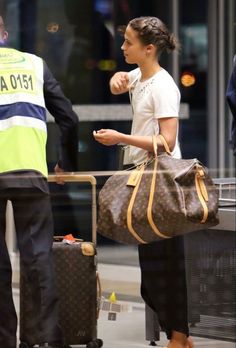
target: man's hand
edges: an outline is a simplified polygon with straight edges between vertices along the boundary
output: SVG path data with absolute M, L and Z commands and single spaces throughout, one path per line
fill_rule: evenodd
M 65 183 L 65 182 L 60 176 L 60 175 L 65 173 L 65 171 L 60 167 L 59 166 L 57 163 L 54 169 L 54 171 L 56 175 L 56 183 L 60 185 L 64 185 Z
M 93 135 L 95 139 L 95 140 L 104 145 L 108 146 L 115 145 L 121 142 L 121 139 L 122 133 L 120 133 L 114 130 L 110 129 L 100 129 L 102 130 L 94 131 L 93 130 Z

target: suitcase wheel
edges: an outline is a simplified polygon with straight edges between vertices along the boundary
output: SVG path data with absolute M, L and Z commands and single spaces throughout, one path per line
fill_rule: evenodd
M 103 346 L 103 341 L 100 339 L 96 339 L 88 343 L 86 347 L 89 348 L 99 348 Z

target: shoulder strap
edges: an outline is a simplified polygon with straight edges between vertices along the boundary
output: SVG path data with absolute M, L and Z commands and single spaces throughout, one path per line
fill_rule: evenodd
M 130 103 L 132 108 L 132 112 L 133 112 L 132 97 L 132 93 L 131 91 L 135 86 L 140 76 L 140 73 L 138 73 L 134 80 L 132 82 L 129 87 L 129 95 Z

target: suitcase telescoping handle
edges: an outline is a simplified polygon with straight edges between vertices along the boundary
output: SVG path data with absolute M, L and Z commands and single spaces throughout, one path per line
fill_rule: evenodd
M 96 179 L 93 175 L 75 174 L 63 174 L 63 173 L 59 175 L 54 175 L 52 174 L 48 175 L 48 182 L 57 182 L 58 180 L 62 180 L 66 183 L 67 182 L 78 182 L 89 183 L 91 184 L 92 194 L 91 210 L 92 220 L 92 241 L 96 247 L 97 243 L 97 233 L 96 228 L 97 220 L 97 216 L 96 195 Z

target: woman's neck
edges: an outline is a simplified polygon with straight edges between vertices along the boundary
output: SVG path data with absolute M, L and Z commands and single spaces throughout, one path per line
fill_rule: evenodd
M 144 81 L 150 78 L 154 75 L 159 71 L 161 70 L 161 67 L 158 62 L 156 62 L 152 64 L 151 65 L 150 62 L 148 64 L 144 64 L 139 66 L 139 67 L 141 71 L 141 77 L 140 81 Z

